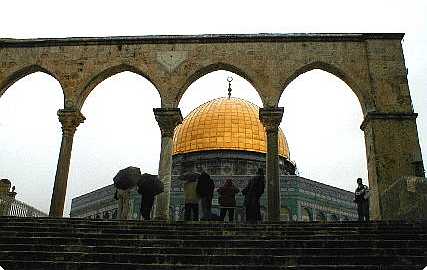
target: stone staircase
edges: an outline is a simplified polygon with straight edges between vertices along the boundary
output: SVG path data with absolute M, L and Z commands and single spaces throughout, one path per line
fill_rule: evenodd
M 210 270 L 225 269 L 397 269 L 423 269 L 427 264 L 427 222 L 373 222 L 369 224 L 360 224 L 356 222 L 315 223 L 277 223 L 256 225 L 213 223 L 170 223 L 126 221 L 70 219 L 0 217 L 0 264 L 5 270 L 20 269 L 48 269 L 85 270 L 98 269 L 109 270 L 146 269 L 151 270 L 196 269 Z

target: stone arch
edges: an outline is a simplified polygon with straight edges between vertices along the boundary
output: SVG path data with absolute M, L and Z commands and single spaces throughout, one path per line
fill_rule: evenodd
M 46 74 L 54 78 L 60 84 L 62 92 L 65 98 L 64 88 L 61 82 L 61 80 L 59 80 L 57 75 L 53 72 L 39 65 L 35 64 L 31 64 L 31 65 L 26 66 L 14 72 L 5 78 L 4 82 L 0 82 L 0 98 L 6 91 L 9 87 L 21 79 L 29 75 L 37 72 L 41 72 Z
M 294 158 L 302 160 L 307 164 L 313 164 L 314 158 L 317 154 L 321 153 L 322 158 L 334 162 L 344 162 L 356 164 L 354 173 L 350 179 L 347 171 L 339 169 L 334 171 L 333 175 L 317 167 L 317 171 L 307 178 L 316 179 L 320 182 L 344 189 L 351 190 L 353 176 L 362 177 L 368 179 L 369 169 L 367 165 L 369 156 L 367 154 L 366 137 L 360 129 L 360 125 L 363 120 L 363 104 L 354 89 L 360 89 L 353 79 L 344 79 L 345 75 L 340 71 L 338 67 L 320 62 L 314 62 L 309 65 L 305 65 L 293 73 L 291 81 L 286 81 L 288 92 L 284 92 L 279 106 L 298 105 L 298 109 L 286 109 L 281 124 L 287 126 L 288 137 L 293 147 L 290 152 L 294 149 Z M 314 216 L 315 220 L 323 222 L 329 220 L 329 214 L 324 211 L 316 210 Z M 337 103 L 329 89 L 336 89 L 336 95 L 346 97 L 345 102 L 340 102 L 342 111 L 336 109 Z M 311 77 L 320 78 L 328 88 L 323 88 L 322 84 L 311 87 L 310 82 Z M 298 127 L 289 125 L 289 119 L 300 122 L 305 124 Z M 320 146 L 312 146 L 319 142 L 319 136 L 329 139 L 328 143 L 323 142 Z M 304 98 L 314 101 L 316 110 L 309 106 Z M 353 120 L 346 122 L 342 121 L 341 112 Z M 320 114 L 326 111 L 330 113 L 333 107 L 333 114 L 320 118 Z M 302 110 L 308 111 L 306 120 L 300 117 Z M 309 82 L 304 89 L 299 83 L 308 79 Z M 339 141 L 329 141 L 338 133 Z M 298 155 L 298 149 L 311 149 Z M 299 141 L 294 139 L 296 134 L 303 134 L 307 137 L 298 136 Z M 347 81 L 351 81 L 356 86 L 352 89 Z M 297 119 L 295 113 L 299 108 L 301 113 Z M 329 127 L 322 130 L 318 130 L 320 125 Z M 294 87 L 288 86 L 291 82 L 295 83 Z M 287 98 L 297 93 L 297 97 Z M 317 109 L 321 113 L 314 113 Z M 310 89 L 316 91 L 304 91 Z M 342 155 L 333 153 L 345 153 Z M 313 123 L 318 126 L 313 127 Z
M 289 84 L 299 76 L 307 72 L 317 69 L 322 70 L 331 74 L 337 77 L 347 84 L 349 87 L 357 97 L 360 105 L 364 114 L 371 105 L 369 104 L 373 104 L 370 97 L 366 95 L 365 91 L 361 88 L 360 84 L 356 81 L 354 77 L 349 74 L 344 69 L 337 66 L 333 64 L 320 61 L 316 61 L 306 64 L 298 68 L 288 77 L 281 82 L 281 86 L 282 92 L 279 98 L 284 92 Z
M 228 71 L 236 74 L 248 81 L 254 88 L 256 90 L 262 101 L 264 104 L 264 101 L 260 85 L 255 80 L 255 75 L 249 75 L 248 71 L 231 64 L 227 63 L 219 62 L 215 62 L 217 63 L 212 63 L 203 67 L 198 69 L 185 79 L 185 82 L 178 88 L 178 92 L 175 100 L 176 102 L 175 106 L 177 107 L 184 94 L 190 85 L 202 77 L 210 73 L 221 70 Z
M 137 74 L 148 80 L 156 89 L 161 98 L 161 93 L 158 87 L 149 76 L 146 75 L 143 71 L 138 68 L 131 65 L 125 64 L 118 64 L 120 65 L 111 66 L 97 73 L 93 76 L 87 82 L 84 86 L 78 98 L 77 103 L 77 108 L 81 109 L 83 107 L 84 103 L 89 95 L 96 86 L 105 80 L 114 75 L 127 71 Z

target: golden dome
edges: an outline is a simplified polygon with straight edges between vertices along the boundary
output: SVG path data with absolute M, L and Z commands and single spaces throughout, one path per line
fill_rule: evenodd
M 217 98 L 201 105 L 192 111 L 175 130 L 173 139 L 174 143 L 173 155 L 201 151 L 214 150 L 231 150 L 250 151 L 262 153 L 266 153 L 266 135 L 265 130 L 259 118 L 259 107 L 245 100 L 237 98 Z M 284 134 L 279 127 L 279 155 L 285 157 L 289 158 L 289 152 L 287 143 Z

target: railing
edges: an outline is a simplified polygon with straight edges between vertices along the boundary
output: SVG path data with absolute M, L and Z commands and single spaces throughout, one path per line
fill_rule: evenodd
M 6 216 L 29 217 L 44 217 L 48 216 L 47 214 L 25 203 L 10 197 L 6 195 L 0 195 L 0 216 Z

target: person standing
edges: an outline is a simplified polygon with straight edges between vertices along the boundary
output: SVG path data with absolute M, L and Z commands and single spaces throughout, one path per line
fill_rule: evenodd
M 358 186 L 355 191 L 355 197 L 354 202 L 357 204 L 358 220 L 363 222 L 368 222 L 369 220 L 369 188 L 365 185 L 362 183 L 362 179 L 361 178 L 357 178 L 357 182 Z
M 128 219 L 129 215 L 130 205 L 129 207 L 130 199 L 130 189 L 121 189 L 117 187 L 116 188 L 114 198 L 119 201 L 118 202 L 118 219 L 122 219 L 124 220 Z
M 196 190 L 198 195 L 200 198 L 201 207 L 202 215 L 202 220 L 210 220 L 211 218 L 211 214 L 212 200 L 213 194 L 215 187 L 214 183 L 210 176 L 204 171 L 203 170 L 198 180 Z
M 219 199 L 218 199 L 220 207 L 220 217 L 223 222 L 228 211 L 228 217 L 230 222 L 233 222 L 234 218 L 234 209 L 236 205 L 235 194 L 239 193 L 239 189 L 232 183 L 231 179 L 227 179 L 222 187 L 218 188 L 217 192 L 219 193 Z
M 137 191 L 141 196 L 140 214 L 142 220 L 150 220 L 151 218 L 151 213 L 154 202 L 155 195 L 153 193 L 143 189 L 139 184 L 138 187 Z
M 159 179 L 157 175 L 152 175 L 147 173 L 143 173 L 139 178 L 137 184 L 137 191 L 141 196 L 140 214 L 140 218 L 147 221 L 151 219 L 151 212 L 153 207 L 155 196 L 163 192 L 164 190 L 164 185 Z
M 185 202 L 184 210 L 184 220 L 187 221 L 191 220 L 196 221 L 200 220 L 199 219 L 199 206 L 198 208 L 199 199 L 196 188 L 197 188 L 197 182 L 195 181 L 186 180 L 184 184 L 184 204 Z M 191 216 L 193 216 L 192 220 Z
M 258 168 L 257 175 L 249 180 L 247 186 L 241 191 L 245 197 L 244 204 L 246 212 L 246 221 L 249 223 L 254 224 L 262 220 L 260 209 L 260 198 L 264 191 L 265 185 L 265 180 L 264 171 L 262 168 Z

